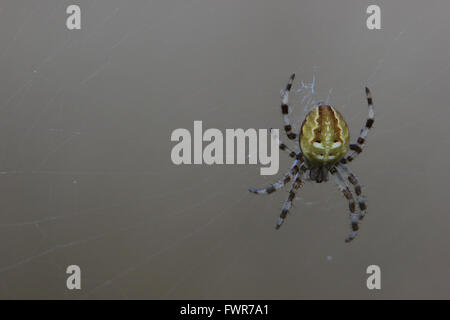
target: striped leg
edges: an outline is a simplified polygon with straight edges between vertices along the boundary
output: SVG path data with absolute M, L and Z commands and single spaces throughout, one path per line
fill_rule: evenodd
M 295 75 L 296 74 L 292 74 L 288 82 L 284 91 L 282 91 L 282 96 L 281 111 L 283 116 L 284 124 L 284 128 L 286 132 L 287 136 L 290 140 L 294 140 L 297 138 L 297 134 L 293 133 L 292 131 L 292 127 L 290 123 L 288 115 L 289 111 L 288 103 L 289 97 L 289 93 L 291 89 Z
M 303 159 L 303 156 L 301 152 L 297 153 L 296 153 L 288 147 L 287 146 L 286 144 L 282 143 L 280 143 L 279 146 L 280 150 L 286 151 L 290 157 L 296 159 L 300 161 Z
M 280 189 L 286 185 L 291 179 L 291 176 L 296 174 L 299 170 L 299 168 L 298 164 L 299 160 L 295 160 L 294 164 L 293 164 L 288 172 L 284 174 L 284 175 L 281 179 L 265 188 L 260 189 L 250 188 L 249 189 L 250 192 L 257 194 L 270 194 Z
M 355 201 L 348 184 L 346 180 L 342 176 L 340 172 L 336 168 L 332 168 L 330 171 L 333 175 L 338 186 L 338 187 L 343 193 L 345 197 L 349 202 L 350 216 L 352 232 L 349 235 L 345 240 L 347 243 L 351 241 L 356 237 L 359 226 L 358 227 L 359 218 L 358 214 L 355 214 Z
M 286 218 L 287 215 L 292 206 L 292 204 L 295 199 L 296 194 L 297 190 L 302 186 L 301 176 L 304 171 L 302 167 L 302 170 L 296 174 L 294 180 L 293 185 L 285 202 L 282 208 L 279 219 L 278 220 L 275 227 L 278 230 L 281 226 Z
M 357 196 L 358 205 L 360 210 L 359 217 L 361 221 L 364 217 L 366 213 L 367 206 L 365 202 L 364 198 L 362 194 L 362 189 L 358 179 L 349 168 L 345 165 L 341 163 L 342 164 L 338 164 L 338 170 L 343 169 L 341 173 L 345 179 L 349 179 L 348 180 L 354 187 L 355 192 Z
M 301 161 L 303 158 L 301 151 L 299 152 L 295 152 L 284 143 L 283 143 L 279 137 L 277 137 L 277 141 L 279 145 L 279 149 L 283 151 L 287 152 L 290 157 Z M 272 129 L 270 129 L 270 131 L 271 133 Z
M 374 111 L 373 102 L 370 90 L 366 86 L 365 90 L 367 98 L 367 101 L 369 109 L 369 115 L 365 125 L 361 132 L 356 144 L 350 144 L 350 148 L 353 152 L 345 158 L 340 161 L 343 163 L 352 162 L 362 151 L 364 147 L 369 130 L 372 128 L 374 121 Z

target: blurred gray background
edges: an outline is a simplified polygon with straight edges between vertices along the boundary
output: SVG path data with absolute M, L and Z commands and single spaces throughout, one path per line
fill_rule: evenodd
M 449 1 L 313 1 L 181 0 L 129 1 L 117 0 L 65 1 L 55 0 L 25 1 L 4 0 L 0 8 L 0 298 L 24 298 L 213 299 L 232 298 L 276 299 L 349 298 L 363 299 L 450 298 L 449 278 L 450 174 L 448 167 L 449 150 L 450 8 Z M 203 128 L 282 128 L 279 93 L 293 71 L 298 75 L 293 90 L 315 78 L 315 99 L 327 100 L 344 114 L 355 140 L 368 115 L 363 86 L 371 87 L 376 110 L 376 121 L 363 154 L 350 166 L 361 180 L 369 209 L 357 239 L 349 245 L 343 242 L 349 231 L 348 204 L 331 180 L 328 184 L 306 184 L 300 191 L 292 213 L 279 231 L 273 230 L 288 188 L 266 197 L 248 193 L 247 187 L 262 187 L 274 181 L 287 170 L 291 162 L 282 152 L 279 176 L 259 176 L 259 165 L 174 166 L 170 160 L 172 130 L 179 128 L 193 129 L 193 120 L 203 120 Z M 69 291 L 66 287 L 66 267 L 75 263 L 82 269 L 82 290 Z M 66 30 L 66 7 L 71 4 L 81 5 L 81 30 Z M 381 30 L 366 29 L 366 7 L 372 3 L 381 6 Z M 380 265 L 382 290 L 366 289 L 366 267 Z M 299 124 L 305 115 L 300 94 L 290 99 Z

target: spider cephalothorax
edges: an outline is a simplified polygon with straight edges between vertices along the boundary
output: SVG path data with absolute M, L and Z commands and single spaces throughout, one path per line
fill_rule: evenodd
M 366 205 L 362 193 L 361 187 L 357 178 L 345 164 L 351 162 L 362 150 L 367 135 L 374 122 L 374 112 L 372 100 L 369 88 L 365 89 L 369 111 L 369 116 L 356 144 L 349 144 L 349 132 L 347 124 L 341 114 L 334 108 L 328 105 L 320 105 L 309 112 L 302 124 L 299 134 L 294 133 L 288 117 L 289 112 L 288 99 L 295 75 L 294 73 L 290 78 L 282 95 L 281 111 L 284 119 L 286 135 L 291 140 L 297 140 L 300 148 L 298 152 L 293 151 L 283 143 L 279 144 L 280 149 L 289 152 L 290 157 L 294 158 L 295 160 L 289 171 L 277 182 L 263 189 L 249 189 L 252 193 L 263 194 L 269 194 L 283 187 L 292 180 L 293 184 L 287 199 L 282 208 L 279 220 L 276 225 L 277 229 L 282 225 L 291 207 L 297 191 L 302 184 L 302 178 L 320 183 L 328 180 L 329 172 L 333 175 L 339 188 L 349 202 L 349 206 L 352 232 L 346 239 L 348 243 L 356 237 L 359 222 L 365 215 Z M 359 213 L 355 214 L 356 206 L 355 199 L 349 185 L 353 185 L 359 208 Z M 351 154 L 347 155 L 350 148 Z

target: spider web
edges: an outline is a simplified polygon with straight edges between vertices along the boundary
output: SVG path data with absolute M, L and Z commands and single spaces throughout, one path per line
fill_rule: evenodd
M 167 135 L 155 133 L 153 143 L 155 164 L 145 167 L 141 165 L 116 167 L 105 165 L 106 169 L 78 170 L 72 162 L 66 166 L 62 162 L 66 153 L 69 160 L 100 133 L 75 115 L 86 111 L 85 107 L 70 103 L 70 98 L 87 95 L 91 87 L 103 81 L 135 38 L 145 33 L 158 32 L 168 27 L 202 2 L 178 3 L 178 9 L 164 10 L 164 19 L 149 20 L 143 15 L 136 15 L 112 36 L 109 28 L 123 24 L 121 17 L 130 17 L 129 5 L 119 1 L 92 1 L 82 7 L 83 12 L 99 14 L 94 24 L 86 27 L 81 35 L 55 30 L 55 40 L 42 55 L 36 54 L 32 66 L 24 69 L 7 89 L 3 89 L 0 104 L 0 127 L 7 136 L 1 139 L 2 188 L 14 196 L 11 200 L 6 199 L 0 224 L 2 239 L 0 271 L 0 296 L 6 298 L 44 297 L 87 298 L 109 297 L 130 298 L 136 297 L 167 298 L 191 297 L 211 298 L 228 296 L 221 289 L 233 279 L 233 271 L 246 267 L 247 257 L 261 251 L 261 239 L 269 235 L 285 193 L 275 199 L 251 198 L 245 190 L 252 185 L 262 185 L 275 181 L 274 177 L 260 177 L 257 169 L 247 166 L 203 168 L 175 167 L 168 162 L 169 140 Z M 300 119 L 320 102 L 335 105 L 349 115 L 350 128 L 359 128 L 368 110 L 353 108 L 355 99 L 363 106 L 362 88 L 349 85 L 338 90 L 321 85 L 321 74 L 328 72 L 308 61 L 298 74 L 291 100 L 291 119 Z M 378 93 L 388 90 L 393 76 L 386 67 L 401 61 L 401 47 L 415 44 L 407 34 L 414 25 L 422 26 L 434 13 L 431 8 L 398 32 L 388 34 L 384 51 L 367 70 L 364 83 Z M 5 66 L 20 49 L 30 30 L 46 21 L 61 23 L 61 14 L 70 3 L 66 1 L 48 1 L 19 9 L 20 22 L 0 49 L 0 65 Z M 98 59 L 72 81 L 57 81 L 49 77 L 50 71 L 60 66 L 62 56 L 106 38 L 106 48 Z M 188 101 L 207 100 L 195 111 L 214 122 L 215 114 L 227 116 L 230 105 L 240 99 L 208 100 L 208 94 L 225 80 L 216 78 L 187 95 L 171 88 L 170 102 L 176 106 Z M 450 63 L 434 67 L 429 78 L 414 81 L 396 97 L 396 107 L 405 111 L 414 98 L 431 96 L 433 86 L 448 78 Z M 309 193 L 297 195 L 297 209 L 323 210 L 327 212 L 342 211 L 342 200 L 340 194 L 328 198 L 311 195 L 320 189 L 313 187 Z M 423 111 L 415 109 L 410 121 L 393 126 L 387 130 L 370 132 L 370 141 L 397 134 L 407 129 L 442 116 L 444 112 L 434 112 L 425 121 L 421 116 Z M 78 294 L 65 289 L 66 267 L 71 264 L 81 264 L 83 288 Z M 162 118 L 171 120 L 173 128 L 185 127 L 191 122 L 188 112 L 178 115 L 181 109 L 159 110 Z M 252 123 L 257 110 L 260 118 L 269 113 L 272 119 L 279 117 L 279 109 L 269 109 L 244 110 L 238 123 Z M 334 263 L 339 252 L 330 249 L 321 251 L 316 261 L 303 261 L 306 266 Z M 34 269 L 44 274 L 36 283 L 50 286 L 36 291 L 30 290 Z M 421 37 L 429 37 L 444 30 L 448 24 L 428 29 Z M 153 285 L 133 290 L 133 286 L 143 279 L 146 274 Z M 277 94 L 276 90 L 269 92 L 252 92 L 251 96 L 260 96 L 262 101 Z M 425 48 L 411 47 L 408 55 L 416 57 L 428 52 Z M 262 211 L 254 213 L 247 212 L 241 208 L 250 201 Z M 385 111 L 377 111 L 376 122 L 388 121 Z M 141 6 L 139 11 L 152 10 L 156 1 Z M 100 252 L 99 248 L 118 245 L 119 249 Z M 34 211 L 22 203 L 28 200 L 37 205 Z M 212 285 L 195 282 L 199 279 L 213 280 Z M 29 96 L 38 99 L 35 106 L 29 106 Z M 385 169 L 374 169 L 369 178 L 381 173 Z M 276 121 L 267 119 L 266 128 L 273 127 Z M 341 225 L 329 230 L 349 231 Z M 396 72 L 402 72 L 407 66 L 400 63 Z M 154 38 L 155 43 L 163 43 L 168 39 Z M 286 161 L 280 167 L 280 175 L 287 166 Z M 244 244 L 237 240 L 247 233 Z M 222 179 L 232 172 L 234 179 Z M 94 255 L 99 255 L 99 260 L 89 261 Z M 293 127 L 298 130 L 301 122 L 297 121 Z M 105 186 L 107 190 L 95 190 L 99 186 Z M 120 144 L 125 153 L 130 149 Z M 10 9 L 4 6 L 1 15 Z M 35 94 L 43 89 L 42 97 Z M 310 73 L 310 78 L 301 78 Z M 420 170 L 415 175 L 424 175 Z

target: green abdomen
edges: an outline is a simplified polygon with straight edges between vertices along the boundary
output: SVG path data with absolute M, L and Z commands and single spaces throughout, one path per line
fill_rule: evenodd
M 320 105 L 311 111 L 306 117 L 300 130 L 300 147 L 304 156 L 309 162 L 313 164 L 330 165 L 342 159 L 347 153 L 349 146 L 349 133 L 347 124 L 340 113 L 332 107 L 327 105 Z

